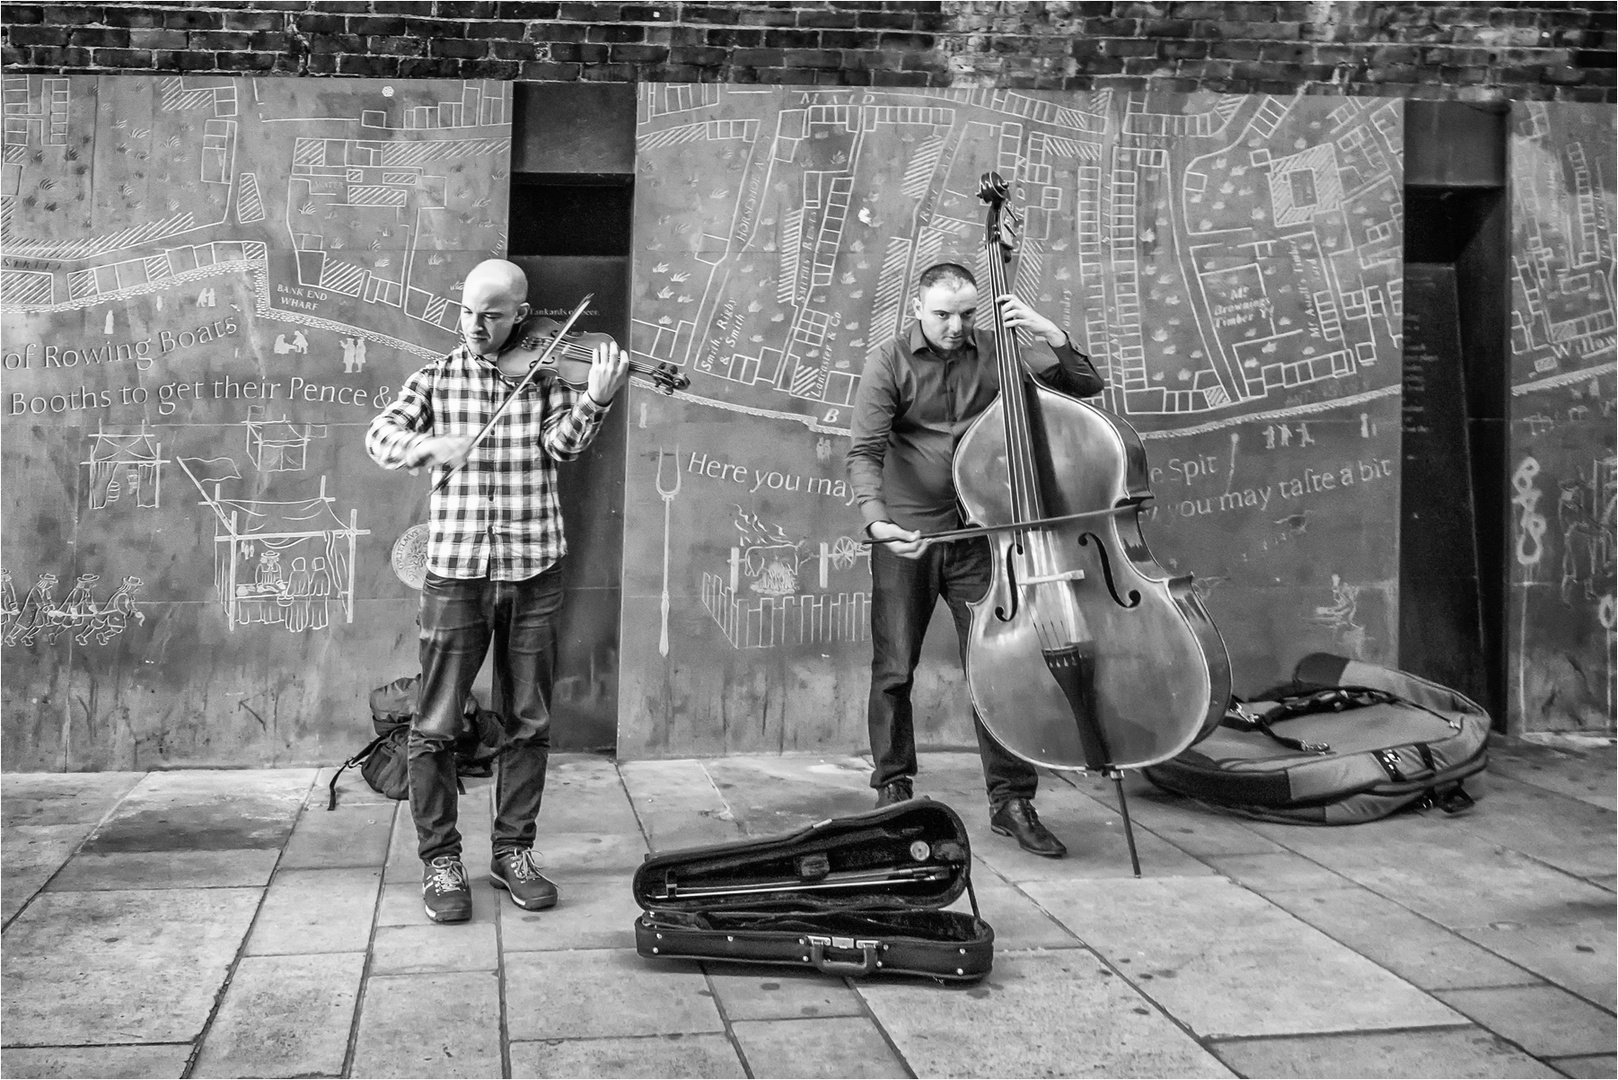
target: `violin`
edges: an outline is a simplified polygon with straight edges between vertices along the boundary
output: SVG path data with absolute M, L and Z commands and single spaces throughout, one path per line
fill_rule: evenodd
M 527 371 L 538 365 L 538 375 L 556 379 L 576 392 L 587 389 L 590 370 L 597 347 L 604 344 L 617 348 L 617 342 L 608 334 L 596 332 L 564 331 L 564 325 L 547 316 L 532 316 L 516 326 L 499 355 L 502 359 L 513 358 Z M 658 391 L 668 394 L 689 388 L 690 376 L 664 361 L 653 368 L 630 360 L 629 371 L 650 378 Z
M 524 375 L 472 439 L 467 453 L 480 444 L 515 400 L 541 375 L 558 379 L 575 391 L 587 391 L 589 374 L 597 347 L 603 344 L 618 345 L 608 334 L 572 332 L 573 325 L 587 309 L 594 294 L 586 294 L 563 324 L 547 317 L 531 317 L 515 327 L 499 357 L 513 356 L 526 369 Z M 689 377 L 664 361 L 653 370 L 630 361 L 630 371 L 649 375 L 664 394 L 689 386 Z M 464 457 L 459 464 L 446 467 L 431 490 L 434 494 L 443 488 L 454 473 L 466 463 Z
M 1053 769 L 1094 770 L 1117 781 L 1121 770 L 1153 764 L 1177 755 L 1218 726 L 1230 698 L 1231 674 L 1227 650 L 1187 576 L 1171 576 L 1151 555 L 1140 527 L 1141 508 L 1151 497 L 1144 443 L 1125 419 L 1036 382 L 1028 374 L 999 305 L 992 305 L 1000 396 L 974 421 L 957 446 L 952 468 L 965 519 L 990 536 L 994 553 L 990 589 L 971 609 L 966 666 L 971 697 L 985 727 L 1010 753 Z M 992 296 L 1004 295 L 1016 218 L 1007 206 L 1007 186 L 997 173 L 984 173 L 979 197 L 989 205 L 985 233 Z

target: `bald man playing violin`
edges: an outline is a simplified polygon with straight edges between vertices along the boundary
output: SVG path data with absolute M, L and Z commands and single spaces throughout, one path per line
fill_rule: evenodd
M 490 882 L 527 911 L 556 905 L 558 888 L 541 873 L 533 851 L 550 747 L 550 706 L 557 658 L 556 623 L 562 602 L 561 561 L 567 550 L 557 484 L 557 462 L 576 458 L 591 444 L 629 372 L 629 356 L 613 343 L 595 348 L 585 391 L 570 389 L 560 378 L 541 376 L 528 383 L 477 445 L 473 439 L 526 376 L 533 352 L 507 353 L 514 331 L 529 314 L 526 275 L 512 262 L 491 259 L 476 266 L 464 281 L 459 324 L 463 343 L 415 373 L 367 431 L 366 451 L 384 469 L 432 467 L 427 577 L 421 589 L 419 652 L 422 675 L 408 745 L 410 803 L 422 862 L 424 911 L 434 922 L 460 922 L 471 918 L 472 894 L 461 856 L 454 743 L 461 730 L 466 700 L 492 643 L 504 732 L 496 767 Z
M 868 719 L 877 807 L 911 798 L 917 769 L 911 693 L 924 636 L 939 598 L 944 598 L 953 616 L 964 661 L 971 625 L 969 603 L 979 600 L 989 588 L 992 568 L 989 544 L 984 537 L 935 542 L 927 537 L 962 525 L 952 469 L 955 446 L 970 425 L 997 398 L 1000 388 L 991 318 L 970 271 L 954 262 L 930 266 L 919 278 L 912 326 L 868 359 L 856 393 L 847 471 L 871 539 L 873 656 Z M 1038 776 L 1033 766 L 1009 753 L 994 740 L 973 711 L 994 832 L 1014 838 L 1024 850 L 1052 858 L 1064 856 L 1066 846 L 1039 821 L 1033 806 Z M 1025 331 L 1031 344 L 1019 354 L 1034 377 L 1058 390 L 1080 397 L 1098 393 L 1105 386 L 1088 357 L 1074 349 L 1063 329 L 1010 293 L 995 298 L 1008 329 Z

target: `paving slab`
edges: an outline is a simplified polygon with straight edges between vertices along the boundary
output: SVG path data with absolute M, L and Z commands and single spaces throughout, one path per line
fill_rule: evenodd
M 1199 857 L 1206 856 L 1257 854 L 1283 850 L 1278 844 L 1247 827 L 1245 819 L 1189 798 L 1160 789 L 1136 773 L 1127 773 L 1124 780 L 1125 793 L 1132 820 L 1137 829 L 1154 833 L 1188 854 Z M 1084 793 L 1111 807 L 1117 807 L 1116 791 L 1109 780 L 1084 774 L 1064 775 L 1044 783 L 1045 788 L 1058 781 L 1071 783 Z
M 189 852 L 251 849 L 280 851 L 314 779 L 315 769 L 261 769 L 257 770 L 190 770 L 146 774 L 86 840 L 83 851 L 95 855 L 147 852 Z
M 499 982 L 495 971 L 382 976 L 374 975 L 366 981 L 350 1076 L 375 1078 L 412 1077 L 457 1078 L 502 1076 Z
M 218 1010 L 204 1037 L 192 1077 L 340 1076 L 348 1046 L 365 959 L 364 952 L 291 956 L 250 956 L 240 959 Z
M 1555 791 L 1611 811 L 1618 810 L 1618 750 L 1613 745 L 1580 747 L 1570 746 L 1560 747 L 1491 735 L 1489 773 L 1509 776 L 1546 790 Z
M 396 802 L 372 788 L 360 773 L 358 766 L 344 771 L 336 786 L 339 808 L 364 804 L 392 806 Z M 338 766 L 329 766 L 318 769 L 305 800 L 305 807 L 324 810 L 329 803 L 332 777 Z M 356 752 L 366 744 L 361 743 L 354 748 Z
M 499 964 L 497 925 L 499 895 L 484 882 L 473 879 L 473 916 L 468 922 L 444 924 L 431 922 L 425 916 L 418 887 L 416 894 L 416 917 L 409 924 L 377 926 L 372 945 L 372 975 L 434 972 L 495 971 Z
M 729 1021 L 792 1019 L 815 1017 L 864 1015 L 864 1002 L 844 979 L 815 971 L 708 962 L 706 968 L 710 984 L 725 1016 Z
M 994 930 L 996 950 L 1020 950 L 1046 948 L 1077 948 L 1083 945 L 1077 937 L 1039 907 L 1037 903 L 1016 885 L 1007 881 L 980 859 L 974 857 L 971 880 L 979 905 L 979 914 Z M 970 898 L 964 893 L 946 909 L 967 913 L 971 911 Z
M 561 875 L 613 872 L 628 877 L 644 861 L 647 849 L 638 831 L 626 834 L 595 832 L 547 832 L 542 829 L 536 840 L 534 849 L 548 874 L 552 870 Z
M 1610 1078 L 1618 1074 L 1618 1055 L 1612 1054 L 1595 1055 L 1555 1058 L 1550 1059 L 1551 1064 L 1567 1076 L 1578 1078 Z
M 1227 878 L 1268 898 L 1274 899 L 1281 893 L 1303 890 L 1318 892 L 1334 889 L 1359 890 L 1355 882 L 1301 855 L 1285 850 L 1258 854 L 1203 856 L 1206 863 Z
M 505 953 L 507 1019 L 510 1040 L 567 1039 L 716 1032 L 723 1029 L 714 996 L 698 963 L 642 959 L 632 950 L 543 951 Z
M 46 892 L 124 890 L 151 890 L 248 887 L 261 888 L 268 884 L 280 853 L 276 848 L 187 851 L 154 851 L 89 853 L 82 847 L 49 882 Z
M 8 1045 L 59 1046 L 189 1042 L 200 1033 L 259 904 L 261 893 L 255 889 L 43 893 L 4 931 L 0 960 L 5 992 L 0 993 L 0 1028 Z
M 1023 889 L 1102 956 L 1117 964 L 1130 963 L 1129 977 L 1138 980 L 1152 974 L 1150 995 L 1177 1019 L 1201 1036 L 1272 1035 L 1457 1024 L 1462 1018 L 1440 1002 L 1267 901 L 1225 879 L 1176 879 L 1026 883 Z
M 1618 1029 L 1613 1014 L 1592 1005 L 1558 987 L 1536 986 L 1440 991 L 1436 995 L 1487 1029 L 1520 1045 L 1531 1054 L 1541 1058 L 1609 1053 L 1618 1041 Z
M 97 824 L 146 774 L 138 772 L 104 772 L 100 773 L 7 773 L 0 777 L 0 826 L 29 825 Z
M 734 1036 L 752 1076 L 762 1078 L 905 1078 L 912 1076 L 870 1017 L 863 1015 L 764 1021 L 737 1021 L 732 1025 Z
M 717 1034 L 663 1035 L 590 1039 L 565 1039 L 540 1042 L 511 1042 L 510 1049 L 512 1076 L 572 1079 L 578 1077 L 623 1078 L 654 1077 L 678 1078 L 739 1078 L 747 1076 L 728 1036 Z
M 620 762 L 619 769 L 650 851 L 660 852 L 742 839 L 745 834 L 733 811 L 700 761 L 687 759 Z
M 1362 887 L 1347 889 L 1332 888 L 1318 892 L 1282 890 L 1266 894 L 1273 903 L 1394 974 L 1423 989 L 1518 985 L 1533 980 L 1529 972 L 1438 924 Z
M 266 893 L 244 951 L 250 955 L 357 952 L 368 950 L 381 880 L 381 869 L 357 867 L 333 869 L 281 869 L 276 873 Z
M 634 924 L 642 912 L 633 899 L 630 872 L 582 874 L 546 869 L 546 873 L 557 885 L 560 899 L 554 908 L 536 912 L 520 910 L 501 892 L 497 903 L 502 948 L 505 952 L 586 949 L 634 949 Z
M 1373 891 L 1452 929 L 1479 927 L 1502 921 L 1534 925 L 1569 925 L 1614 909 L 1613 893 L 1466 830 L 1436 827 L 1453 823 L 1399 817 L 1342 828 L 1313 828 L 1255 823 L 1254 827 L 1291 849 Z M 1388 858 L 1390 850 L 1398 850 L 1399 858 Z
M 1224 1077 L 1232 1074 L 1147 1000 L 1109 972 L 1086 951 L 996 954 L 993 971 L 978 984 L 956 985 L 921 979 L 876 980 L 859 983 L 858 991 L 915 1075 L 948 1077 L 1119 1076 L 1170 1077 Z
M 62 1078 L 66 1080 L 87 1077 L 114 1078 L 178 1078 L 182 1076 L 192 1048 L 190 1043 L 128 1046 L 8 1048 L 0 1052 L 0 1073 L 9 1078 Z
M 859 758 L 804 755 L 746 756 L 703 760 L 704 769 L 746 833 L 754 837 L 790 834 L 826 818 L 849 816 L 871 810 L 875 794 L 869 786 L 869 765 Z
M 411 925 L 426 921 L 420 884 L 416 882 L 397 881 L 384 883 L 381 889 L 375 923 L 377 927 Z
M 541 834 L 593 831 L 605 835 L 639 837 L 639 825 L 623 782 L 612 760 L 602 755 L 574 754 L 553 754 L 549 762 L 545 795 L 538 820 Z
M 336 810 L 328 811 L 323 804 L 317 807 L 305 806 L 296 821 L 279 863 L 281 869 L 297 868 L 382 867 L 386 862 L 395 814 L 393 805 L 391 801 L 385 804 L 369 803 L 340 804 Z
M 1491 776 L 1487 792 L 1470 811 L 1447 821 L 1429 816 L 1425 820 L 1429 826 L 1452 826 L 1476 834 L 1493 844 L 1508 847 L 1573 875 L 1590 878 L 1613 874 L 1618 868 L 1618 848 L 1612 843 L 1616 817 L 1612 810 L 1598 807 L 1580 799 L 1552 792 L 1507 776 Z
M 1610 1011 L 1618 1009 L 1618 939 L 1615 935 L 1612 912 L 1604 919 L 1594 917 L 1573 926 L 1538 927 L 1503 924 L 1459 931 L 1462 936 L 1540 976 Z
M 1055 881 L 1133 876 L 1123 819 L 1114 807 L 1099 801 L 1070 783 L 1044 777 L 1034 804 L 1042 822 L 1068 846 L 1068 856 L 1053 860 L 1024 852 L 1011 838 L 993 834 L 979 776 L 962 787 L 939 785 L 947 800 L 952 797 L 966 827 L 974 853 L 1010 882 Z M 1210 867 L 1152 832 L 1137 828 L 1134 837 L 1144 876 L 1212 876 Z
M 1474 1026 L 1417 1032 L 1374 1032 L 1213 1042 L 1212 1051 L 1240 1075 L 1252 1077 L 1334 1078 L 1343 1077 L 1380 1078 L 1508 1078 L 1555 1077 L 1560 1074 L 1497 1036 Z
M 95 827 L 92 823 L 6 825 L 0 848 L 0 921 L 8 922 L 50 879 L 66 862 L 83 839 Z

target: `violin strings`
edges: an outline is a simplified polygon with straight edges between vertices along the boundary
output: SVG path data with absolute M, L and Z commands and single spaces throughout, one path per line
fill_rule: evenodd
M 558 347 L 557 352 L 564 356 L 585 361 L 593 360 L 595 351 L 594 347 L 580 343 L 564 343 Z M 629 366 L 631 371 L 642 373 L 651 373 L 651 369 L 631 360 Z M 545 347 L 543 343 L 537 347 L 541 352 Z

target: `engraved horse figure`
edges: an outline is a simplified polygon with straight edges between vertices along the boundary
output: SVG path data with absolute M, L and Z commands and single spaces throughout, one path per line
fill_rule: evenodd
M 131 618 L 143 625 L 146 616 L 134 607 L 133 595 L 144 583 L 136 576 L 125 576 L 119 589 L 112 594 L 81 633 L 73 639 L 81 644 L 87 644 L 93 635 L 99 644 L 108 644 L 112 638 L 123 632 Z
M 71 631 L 88 625 L 98 609 L 90 588 L 100 577 L 94 573 L 86 573 L 79 576 L 63 603 L 61 610 L 53 613 L 54 620 L 59 628 L 54 631 L 51 641 L 65 631 Z M 74 634 L 75 640 L 79 640 L 79 634 Z

